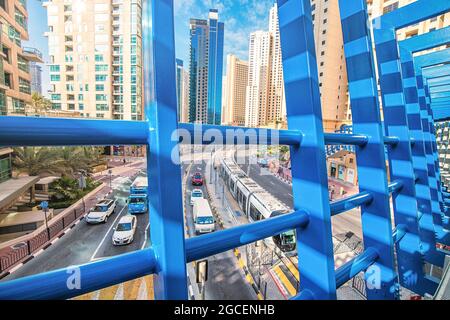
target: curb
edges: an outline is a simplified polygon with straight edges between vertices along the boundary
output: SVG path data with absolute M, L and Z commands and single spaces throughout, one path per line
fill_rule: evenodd
M 252 287 L 256 294 L 258 298 L 258 300 L 264 300 L 264 298 L 261 292 L 257 286 L 252 276 L 244 262 L 242 258 L 242 256 L 239 250 L 240 249 L 234 249 L 234 253 L 238 261 L 240 268 L 244 271 L 245 277 L 247 281 Z
M 47 249 L 57 242 L 57 241 L 70 232 L 83 220 L 84 220 L 88 212 L 91 210 L 89 209 L 69 226 L 58 235 L 51 241 L 46 244 L 44 244 L 42 248 L 34 253 L 25 258 L 22 262 L 9 269 L 9 270 L 2 274 L 0 274 L 0 280 L 12 274 L 24 266 L 25 264 L 41 254 Z M 114 190 L 110 190 L 104 197 L 105 198 L 112 194 Z
M 74 223 L 63 232 L 50 242 L 45 245 L 39 250 L 35 253 L 31 255 L 30 255 L 23 261 L 12 268 L 8 271 L 3 274 L 0 275 L 0 280 L 12 274 L 21 268 L 27 263 L 32 260 L 36 257 L 43 253 L 43 252 L 54 244 L 65 235 L 68 233 L 85 218 L 86 214 L 82 216 Z

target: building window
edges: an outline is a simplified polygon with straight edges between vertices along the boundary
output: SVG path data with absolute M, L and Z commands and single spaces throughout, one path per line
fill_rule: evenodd
M 31 86 L 30 81 L 27 80 L 20 77 L 19 78 L 19 90 L 21 93 L 30 94 L 31 94 Z
M 61 79 L 60 75 L 50 75 L 50 79 L 52 82 L 56 82 L 61 80 Z

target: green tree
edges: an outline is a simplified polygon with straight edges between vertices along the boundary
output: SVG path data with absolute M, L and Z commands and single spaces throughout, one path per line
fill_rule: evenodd
M 51 109 L 52 105 L 51 101 L 40 94 L 36 92 L 33 92 L 31 101 L 31 105 L 34 111 L 34 113 L 39 114 L 45 113 L 47 111 Z
M 78 181 L 69 177 L 63 177 L 51 184 L 51 190 L 53 194 L 53 200 L 63 200 L 65 201 L 78 199 L 82 191 L 79 188 Z
M 88 171 L 90 167 L 89 165 L 90 159 L 86 157 L 85 150 L 80 147 L 63 147 L 58 150 L 58 158 L 57 162 L 59 167 L 59 171 L 62 176 L 74 178 L 80 170 Z
M 13 161 L 13 169 L 19 173 L 26 173 L 31 176 L 42 176 L 46 174 L 52 175 L 57 174 L 59 170 L 57 163 L 57 154 L 54 148 L 44 148 L 24 147 L 19 148 L 14 148 Z

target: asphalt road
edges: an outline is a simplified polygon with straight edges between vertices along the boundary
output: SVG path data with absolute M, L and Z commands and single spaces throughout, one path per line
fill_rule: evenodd
M 236 258 L 233 252 L 230 251 L 207 258 L 209 262 L 208 271 L 208 280 L 205 286 L 205 300 L 256 300 L 256 295 L 251 287 L 245 280 L 243 272 L 239 269 Z M 190 237 L 195 237 L 195 232 L 193 218 L 193 209 L 190 203 L 190 194 L 193 189 L 202 189 L 206 197 L 206 186 L 199 187 L 191 185 L 191 177 L 196 171 L 205 174 L 206 163 L 200 164 L 193 164 L 190 168 L 187 179 L 185 194 L 186 221 L 188 226 L 188 232 Z M 186 170 L 189 166 L 185 164 L 182 169 Z M 206 177 L 207 182 L 209 177 Z
M 127 206 L 125 201 L 128 196 L 130 186 L 132 182 L 132 175 L 139 170 L 137 169 L 120 177 L 113 177 L 112 185 L 113 189 L 113 193 L 110 197 L 114 197 L 118 202 L 116 209 L 116 213 L 111 216 L 105 224 L 93 225 L 89 225 L 83 220 L 68 233 L 39 255 L 27 263 L 22 267 L 10 275 L 1 280 L 6 281 L 53 270 L 86 263 L 95 260 L 139 250 L 148 244 L 148 236 L 146 236 L 146 231 L 149 223 L 148 214 L 138 215 L 138 225 L 134 242 L 128 246 L 116 247 L 112 246 L 112 234 L 114 229 L 122 216 L 127 214 Z

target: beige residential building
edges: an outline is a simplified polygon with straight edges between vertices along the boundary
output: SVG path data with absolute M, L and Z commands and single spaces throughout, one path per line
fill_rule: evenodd
M 133 120 L 139 120 L 143 118 L 143 103 L 142 54 L 142 13 L 141 0 L 52 0 L 43 3 L 47 11 L 49 30 L 46 34 L 48 38 L 50 61 L 51 98 L 54 110 L 79 111 L 82 117 Z
M 227 73 L 225 84 L 224 97 L 225 105 L 223 115 L 223 124 L 235 126 L 245 126 L 246 94 L 247 90 L 249 66 L 248 62 L 241 60 L 234 55 L 227 55 Z
M 28 15 L 26 7 L 26 2 L 23 0 L 11 0 L 7 1 L 0 1 L 0 25 L 2 33 L 0 39 L 1 50 L 0 55 L 0 115 L 26 115 L 27 110 L 31 102 L 31 83 L 30 62 L 42 62 L 42 55 L 37 50 L 29 50 L 22 47 L 22 41 L 29 41 L 28 26 Z
M 319 78 L 319 83 L 321 94 L 322 110 L 324 130 L 327 132 L 333 132 L 341 127 L 341 125 L 348 122 L 348 85 L 343 43 L 342 29 L 339 12 L 339 5 L 338 0 L 311 0 L 312 12 L 314 27 L 316 50 Z
M 269 31 L 272 36 L 272 47 L 271 51 L 272 57 L 271 65 L 269 93 L 267 115 L 267 123 L 271 126 L 276 127 L 277 124 L 286 122 L 286 102 L 284 90 L 284 84 L 282 58 L 281 42 L 279 26 L 278 11 L 278 7 L 276 4 L 270 9 L 269 20 Z
M 249 55 L 249 63 L 248 82 L 246 96 L 246 116 L 245 125 L 248 127 L 256 127 L 265 126 L 267 123 L 267 115 L 268 101 L 270 82 L 270 75 L 272 56 L 271 58 L 272 40 L 272 36 L 270 32 L 264 31 L 257 31 L 250 34 Z

